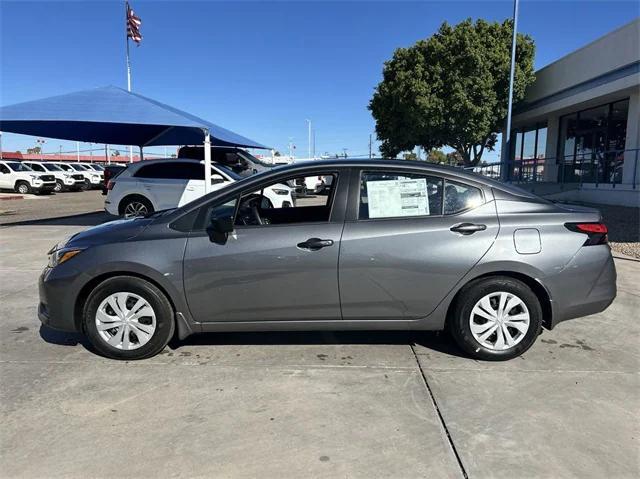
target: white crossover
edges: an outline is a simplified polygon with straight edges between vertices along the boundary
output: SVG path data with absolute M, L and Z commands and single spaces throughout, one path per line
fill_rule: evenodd
M 179 207 L 205 195 L 204 165 L 202 161 L 190 159 L 161 159 L 159 160 L 148 160 L 128 165 L 125 169 L 107 184 L 107 196 L 105 202 L 105 210 L 110 214 L 128 217 L 141 216 L 155 211 Z M 264 190 L 263 194 L 275 208 L 293 207 L 292 188 L 284 184 L 278 184 Z M 212 163 L 212 180 L 211 191 L 219 190 L 242 178 L 223 165 Z

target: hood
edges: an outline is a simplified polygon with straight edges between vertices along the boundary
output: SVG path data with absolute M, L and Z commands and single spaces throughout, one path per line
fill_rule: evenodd
M 71 246 L 84 248 L 97 245 L 129 240 L 141 234 L 149 225 L 155 221 L 154 217 L 142 218 L 122 219 L 113 221 L 96 226 L 83 231 L 72 236 L 65 242 L 59 244 L 58 248 L 64 246 Z

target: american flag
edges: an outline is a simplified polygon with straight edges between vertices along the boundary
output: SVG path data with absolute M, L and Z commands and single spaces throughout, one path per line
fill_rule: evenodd
M 141 20 L 130 7 L 128 1 L 126 5 L 127 15 L 127 20 L 126 18 L 127 26 L 127 37 L 130 38 L 139 45 L 143 38 L 140 32 Z

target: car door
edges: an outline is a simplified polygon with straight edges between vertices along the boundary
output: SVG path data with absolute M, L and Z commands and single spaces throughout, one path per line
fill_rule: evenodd
M 186 188 L 188 180 L 183 170 L 184 165 L 179 162 L 171 161 L 162 161 L 143 166 L 133 175 L 138 184 L 142 194 L 147 197 L 153 202 L 156 209 L 160 210 L 177 207 Z
M 425 173 L 371 169 L 353 175 L 349 211 L 342 238 L 339 271 L 342 311 L 344 320 L 374 319 L 411 320 L 427 316 L 488 250 L 496 238 L 499 226 L 491 192 L 480 185 L 463 183 L 451 177 Z
M 0 163 L 0 188 L 6 189 L 13 188 L 13 185 L 11 179 L 11 172 L 9 168 L 4 164 Z
M 251 213 L 246 207 L 248 199 L 257 198 L 260 205 L 265 205 L 264 197 L 258 197 L 260 189 L 282 182 L 282 178 L 263 185 L 258 191 L 244 190 L 241 195 L 211 205 L 200 216 L 208 219 L 191 233 L 186 246 L 184 258 L 184 280 L 185 294 L 193 317 L 199 322 L 247 321 L 341 320 L 337 277 L 339 249 L 346 201 L 347 178 L 335 171 L 336 178 L 340 178 L 328 196 L 307 199 L 296 206 L 288 208 L 270 208 L 261 212 L 265 225 L 252 224 Z M 229 235 L 225 244 L 219 244 L 211 240 L 204 228 L 210 217 L 216 218 L 235 214 L 235 230 Z
M 187 173 L 188 180 L 184 191 L 180 199 L 179 207 L 205 195 L 205 190 L 204 165 L 198 162 L 188 163 Z M 213 167 L 212 168 L 211 191 L 216 191 L 230 184 L 233 180 L 227 175 Z

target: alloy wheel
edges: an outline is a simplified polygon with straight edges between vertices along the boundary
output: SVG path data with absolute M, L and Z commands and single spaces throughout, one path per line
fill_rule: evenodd
M 156 329 L 156 317 L 155 312 L 147 300 L 136 294 L 129 292 L 118 292 L 110 295 L 101 302 L 97 310 L 95 320 L 96 328 L 101 339 L 111 346 L 123 350 L 136 350 L 150 341 Z
M 148 214 L 148 209 L 146 205 L 141 202 L 137 201 L 130 201 L 126 206 L 124 210 L 124 218 L 132 218 L 142 216 Z
M 476 303 L 471 312 L 469 320 L 471 332 L 476 341 L 482 346 L 490 350 L 503 351 L 513 347 L 523 340 L 529 329 L 530 323 L 530 314 L 524 301 L 514 294 L 508 292 L 500 291 L 487 294 Z
M 24 184 L 20 184 L 18 187 L 18 192 L 22 194 L 26 194 L 30 191 L 29 190 L 28 186 Z

